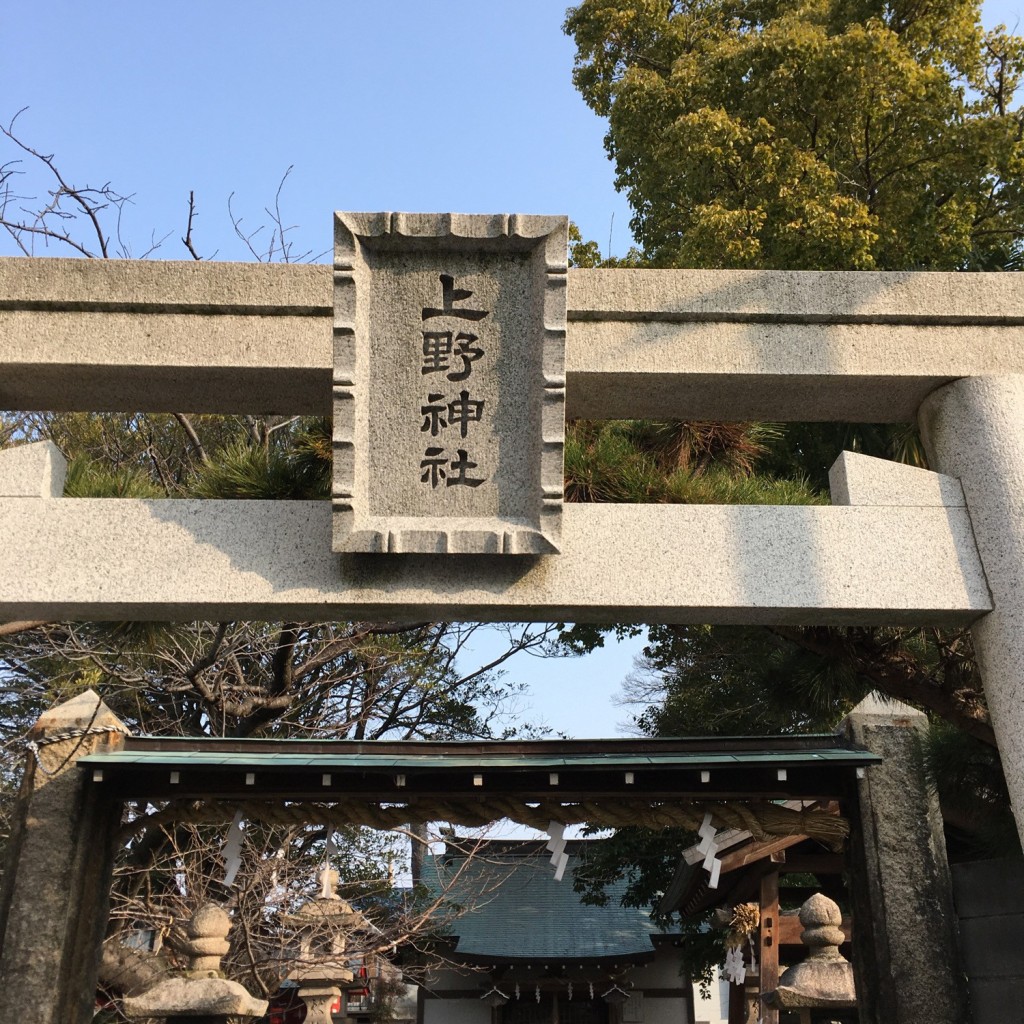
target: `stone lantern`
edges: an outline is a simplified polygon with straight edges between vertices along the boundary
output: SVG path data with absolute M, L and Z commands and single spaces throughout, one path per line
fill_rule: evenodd
M 345 954 L 347 935 L 365 923 L 365 917 L 335 892 L 339 876 L 336 872 L 325 868 L 320 875 L 322 888 L 320 895 L 303 903 L 294 914 L 280 914 L 283 925 L 293 931 L 299 943 L 299 963 L 287 978 L 298 985 L 298 994 L 307 1007 L 306 1024 L 332 1024 L 331 1005 L 341 996 L 341 988 L 353 981 L 353 972 L 347 965 Z
M 225 1024 L 264 1017 L 267 1010 L 267 1001 L 253 997 L 238 983 L 226 979 L 220 969 L 221 958 L 230 950 L 227 936 L 231 926 L 230 916 L 221 908 L 213 904 L 204 904 L 195 911 L 186 926 L 183 950 L 189 957 L 189 966 L 182 976 L 163 979 L 139 995 L 124 998 L 124 1014 L 131 1019 L 166 1018 L 167 1024 Z
M 842 915 L 837 903 L 820 893 L 811 896 L 800 908 L 799 919 L 804 928 L 800 939 L 809 950 L 806 959 L 782 973 L 777 990 L 765 994 L 764 1000 L 767 1004 L 799 1013 L 800 1024 L 815 1024 L 819 1021 L 839 1022 L 856 1020 L 856 996 L 852 966 L 841 954 L 838 947 L 845 939 L 841 926 Z

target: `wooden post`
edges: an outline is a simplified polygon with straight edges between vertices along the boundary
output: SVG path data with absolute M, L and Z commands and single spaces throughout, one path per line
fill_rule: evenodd
M 728 1024 L 747 1024 L 747 1009 L 746 986 L 742 984 L 729 984 Z
M 759 997 L 778 988 L 779 974 L 779 875 L 776 870 L 762 877 L 760 891 L 760 930 L 759 952 L 760 974 Z M 758 1008 L 760 1018 L 764 1024 L 778 1024 L 779 1016 L 777 1008 L 764 1005 L 763 1000 Z

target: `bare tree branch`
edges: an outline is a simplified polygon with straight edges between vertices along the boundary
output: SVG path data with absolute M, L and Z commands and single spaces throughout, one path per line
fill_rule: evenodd
M 181 240 L 195 261 L 201 261 L 202 258 L 195 249 L 192 236 L 194 220 L 196 212 L 195 199 L 194 191 L 190 190 L 188 204 L 188 216 L 186 232 L 184 236 Z
M 129 199 L 114 192 L 108 183 L 98 189 L 87 187 L 80 189 L 70 186 L 54 163 L 53 154 L 46 155 L 24 143 L 14 132 L 15 122 L 27 108 L 21 108 L 7 126 L 0 125 L 0 132 L 23 151 L 45 164 L 58 183 L 58 188 L 50 194 L 52 198 L 50 205 L 36 216 L 36 225 L 43 223 L 49 214 L 68 215 L 60 213 L 60 200 L 65 195 L 78 206 L 90 222 L 99 247 L 99 256 L 108 257 L 108 237 L 104 232 L 98 214 L 112 204 L 119 206 Z M 97 255 L 80 244 L 71 240 L 67 233 L 57 233 L 46 228 L 23 224 L 15 226 L 18 231 L 36 232 L 61 241 L 88 256 Z

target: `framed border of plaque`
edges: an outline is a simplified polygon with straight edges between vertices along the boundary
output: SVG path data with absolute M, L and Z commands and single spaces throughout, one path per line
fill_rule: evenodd
M 563 481 L 567 251 L 567 218 L 539 216 L 336 212 L 335 217 L 333 365 L 333 551 L 355 553 L 533 555 L 558 553 L 560 546 Z

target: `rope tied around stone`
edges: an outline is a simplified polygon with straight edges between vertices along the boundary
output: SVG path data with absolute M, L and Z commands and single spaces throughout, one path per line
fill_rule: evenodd
M 62 730 L 40 736 L 38 739 L 29 739 L 25 741 L 25 748 L 31 752 L 40 771 L 51 777 L 60 773 L 74 757 L 81 745 L 81 741 L 92 735 L 113 734 L 128 735 L 130 730 L 120 725 L 95 726 L 91 724 L 89 726 Z M 50 770 L 42 763 L 40 752 L 41 748 L 69 740 L 79 740 L 76 746 L 55 769 Z

